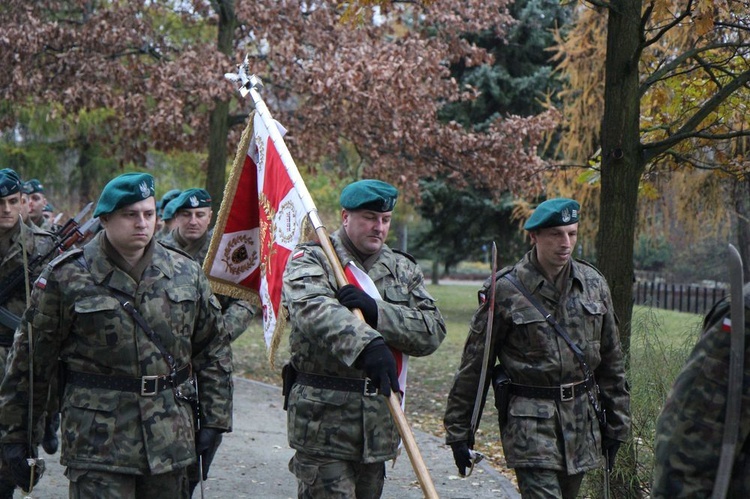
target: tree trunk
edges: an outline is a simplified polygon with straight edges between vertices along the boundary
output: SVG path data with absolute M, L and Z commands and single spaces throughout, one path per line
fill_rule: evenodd
M 224 187 L 226 182 L 227 149 L 228 127 L 228 115 L 229 103 L 225 101 L 217 101 L 215 107 L 211 112 L 209 117 L 210 123 L 208 143 L 208 160 L 207 169 L 206 190 L 210 193 L 212 200 L 212 207 L 214 214 L 214 221 L 220 207 L 223 196 Z
M 609 283 L 612 293 L 615 311 L 620 319 L 620 334 L 625 354 L 629 357 L 632 308 L 632 288 L 634 277 L 633 255 L 635 230 L 637 219 L 638 186 L 644 168 L 641 148 L 639 127 L 640 107 L 638 64 L 640 49 L 641 28 L 640 23 L 641 0 L 622 0 L 609 9 L 605 90 L 605 105 L 601 131 L 602 161 L 599 230 L 597 237 L 597 264 Z
M 607 55 L 605 66 L 605 100 L 601 131 L 601 188 L 599 229 L 596 240 L 597 264 L 607 280 L 612 292 L 614 310 L 620 320 L 619 329 L 626 362 L 629 366 L 634 272 L 633 256 L 639 182 L 644 168 L 639 129 L 640 105 L 638 64 L 640 55 L 641 25 L 640 20 L 642 0 L 619 0 L 611 3 L 608 12 Z M 639 497 L 639 485 L 633 478 L 638 476 L 632 451 L 618 459 L 620 466 L 627 466 L 623 473 L 612 473 L 610 485 L 612 497 Z M 630 449 L 624 446 L 623 453 Z
M 750 282 L 750 179 L 736 180 L 734 193 L 735 201 L 735 207 L 737 215 L 737 248 L 741 256 L 743 263 L 743 278 L 744 282 Z
M 93 187 L 99 175 L 96 169 L 95 164 L 92 160 L 92 146 L 85 137 L 79 139 L 79 155 L 77 163 L 77 167 L 80 175 L 78 193 L 70 193 L 72 197 L 79 196 L 80 199 L 86 202 L 92 201 L 97 202 L 99 195 L 95 193 Z
M 226 182 L 227 144 L 229 125 L 228 121 L 229 113 L 229 101 L 217 100 L 209 118 L 209 128 L 206 191 L 212 196 L 212 206 L 214 214 L 214 222 L 218 213 L 223 196 L 224 187 Z M 234 31 L 236 24 L 236 19 L 234 9 L 234 0 L 224 0 L 212 3 L 219 18 L 217 45 L 219 51 L 231 57 L 234 49 Z

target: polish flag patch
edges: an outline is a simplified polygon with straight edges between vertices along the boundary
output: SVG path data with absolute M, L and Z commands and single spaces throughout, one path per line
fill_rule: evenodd
M 721 330 L 725 332 L 731 332 L 731 321 L 728 317 L 723 320 Z
M 47 280 L 43 277 L 39 277 L 36 282 L 35 285 L 35 287 L 40 289 L 44 289 L 46 288 Z
M 302 249 L 300 250 L 299 250 L 292 255 L 292 260 L 295 260 L 305 255 L 305 251 L 306 250 Z

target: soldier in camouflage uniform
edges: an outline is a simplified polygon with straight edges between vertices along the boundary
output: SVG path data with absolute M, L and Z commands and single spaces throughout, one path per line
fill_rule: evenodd
M 161 222 L 162 226 L 155 234 L 156 239 L 160 241 L 169 235 L 174 227 L 175 221 L 174 217 L 175 213 L 173 209 L 166 210 L 169 203 L 180 195 L 182 191 L 178 189 L 172 189 L 163 196 L 157 207 L 158 215 Z
M 29 219 L 37 226 L 45 230 L 52 231 L 52 226 L 51 221 L 47 220 L 43 214 L 44 207 L 48 204 L 42 183 L 37 179 L 31 179 L 24 183 L 23 188 L 29 197 Z
M 70 498 L 186 498 L 189 494 L 186 467 L 214 449 L 219 435 L 231 429 L 232 398 L 231 351 L 220 313 L 220 305 L 200 267 L 190 257 L 153 241 L 155 211 L 153 179 L 149 174 L 131 173 L 118 176 L 105 186 L 94 213 L 101 221 L 104 230 L 82 248 L 69 251 L 51 262 L 34 284 L 30 307 L 26 310 L 9 357 L 8 369 L 0 388 L 0 441 L 4 462 L 11 468 L 16 485 L 29 489 L 28 436 L 36 427 L 45 407 L 46 387 L 57 376 L 59 364 L 65 374 L 62 402 L 62 459 L 70 485 Z M 33 424 L 29 427 L 29 379 L 33 379 Z M 194 417 L 196 390 L 200 395 L 200 430 Z M 29 358 L 28 334 L 34 337 L 33 359 Z
M 657 421 L 655 444 L 653 481 L 650 497 L 661 498 L 711 497 L 720 459 L 725 422 L 725 410 L 727 403 L 731 334 L 730 301 L 726 299 L 717 303 L 705 318 L 701 337 L 677 377 L 664 407 Z M 750 383 L 745 381 L 742 390 L 742 404 L 737 445 L 727 497 L 740 498 L 750 497 L 750 412 Z M 750 283 L 743 290 L 746 319 L 744 326 L 746 350 L 750 345 Z M 744 364 L 744 380 L 750 378 L 750 363 L 746 352 Z
M 170 225 L 173 229 L 159 240 L 165 245 L 180 249 L 190 255 L 202 266 L 208 251 L 213 231 L 208 228 L 212 218 L 211 199 L 210 195 L 205 189 L 191 188 L 179 193 L 168 202 L 169 210 L 163 210 L 168 221 L 174 221 Z M 222 307 L 222 312 L 225 329 L 231 341 L 237 339 L 248 327 L 254 315 L 254 309 L 248 302 L 227 296 L 217 295 Z M 191 490 L 194 490 L 198 483 L 197 466 L 189 470 Z
M 608 452 L 612 463 L 621 442 L 627 440 L 630 430 L 629 395 L 617 326 L 608 287 L 602 275 L 588 263 L 571 258 L 577 237 L 579 204 L 572 200 L 557 198 L 540 204 L 524 226 L 535 245 L 520 262 L 499 272 L 495 284 L 486 281 L 480 293 L 480 304 L 473 317 L 461 361 L 447 403 L 444 421 L 447 443 L 451 445 L 459 472 L 463 475 L 472 464 L 470 422 L 478 388 L 484 353 L 489 306 L 489 285 L 497 286 L 491 343 L 490 368 L 499 360 L 511 381 L 507 419 L 501 428 L 501 439 L 508 466 L 514 469 L 523 498 L 552 497 L 572 498 L 576 496 L 585 472 L 601 466 L 603 452 Z M 545 318 L 503 274 L 513 274 L 562 326 L 580 349 L 599 386 L 599 400 L 606 413 L 607 424 L 603 434 L 584 383 L 582 368 L 573 351 Z
M 21 222 L 22 207 L 27 203 L 21 191 L 22 185 L 16 172 L 7 168 L 0 171 L 0 284 L 4 293 L 8 291 L 6 283 L 9 275 L 24 269 L 24 258 L 23 253 L 25 248 L 27 264 L 34 266 L 28 269 L 28 279 L 29 285 L 34 282 L 44 267 L 54 255 L 55 240 L 52 235 L 32 224 L 28 225 Z M 26 293 L 27 289 L 23 280 L 13 290 L 7 301 L 0 303 L 0 306 L 16 316 L 21 316 L 27 305 Z M 5 373 L 8 353 L 12 344 L 15 329 L 8 325 L 0 323 L 0 372 Z M 12 498 L 15 485 L 7 467 L 3 466 L 0 469 L 0 499 Z
M 208 228 L 212 217 L 211 198 L 208 192 L 203 189 L 194 188 L 186 190 L 170 202 L 170 212 L 167 216 L 173 216 L 175 221 L 172 231 L 161 239 L 162 243 L 182 250 L 189 254 L 202 266 L 208 251 L 213 230 Z M 247 328 L 254 315 L 254 309 L 248 302 L 230 297 L 218 295 L 222 305 L 225 327 L 232 341 L 238 338 Z
M 398 191 L 386 182 L 364 180 L 348 185 L 341 193 L 343 227 L 330 236 L 342 266 L 352 262 L 371 278 L 382 299 L 374 299 L 353 285 L 338 287 L 331 264 L 318 244 L 298 245 L 284 273 L 283 300 L 289 313 L 291 365 L 296 370 L 296 380 L 288 396 L 288 435 L 290 446 L 297 451 L 288 466 L 298 479 L 298 497 L 303 498 L 376 498 L 381 496 L 385 472 L 384 462 L 396 456 L 399 438 L 385 399 L 369 387 L 379 388 L 384 396 L 399 388 L 396 362 L 390 346 L 407 355 L 424 356 L 436 351 L 446 334 L 443 318 L 425 288 L 423 274 L 411 256 L 391 249 L 385 243 Z M 351 311 L 352 307 L 361 309 L 366 322 L 361 321 Z M 371 383 L 365 383 L 365 376 L 370 377 Z

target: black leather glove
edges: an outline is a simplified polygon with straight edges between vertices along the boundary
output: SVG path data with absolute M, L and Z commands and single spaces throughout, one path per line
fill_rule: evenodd
M 467 441 L 452 442 L 450 445 L 452 449 L 455 463 L 461 476 L 466 476 L 466 470 L 471 468 L 472 464 L 471 457 Z
M 396 361 L 390 349 L 382 338 L 376 338 L 368 344 L 360 354 L 355 364 L 359 368 L 363 369 L 375 387 L 377 387 L 384 396 L 390 397 L 391 391 L 399 392 L 399 386 Z
M 201 428 L 196 435 L 196 453 L 201 459 L 203 480 L 207 479 L 210 466 L 217 450 L 222 440 L 222 435 L 219 430 L 212 428 Z
M 14 483 L 26 492 L 31 488 L 30 479 L 31 468 L 27 460 L 32 457 L 27 445 L 22 443 L 11 443 L 7 444 L 2 444 L 2 455 L 4 463 L 10 471 L 11 477 Z M 43 467 L 38 466 L 34 475 L 34 485 L 37 484 L 44 470 Z
M 336 291 L 336 298 L 342 305 L 350 309 L 360 309 L 367 324 L 374 329 L 377 329 L 378 313 L 378 309 L 376 301 L 365 292 L 351 284 L 347 284 Z
M 620 447 L 621 443 L 620 441 L 607 437 L 602 437 L 602 446 L 603 454 L 607 460 L 606 464 L 607 466 L 607 471 L 611 471 L 615 464 L 616 455 Z
M 57 435 L 57 431 L 60 425 L 60 413 L 56 412 L 47 419 L 45 425 L 45 430 L 42 441 L 42 446 L 45 452 L 51 455 L 57 452 L 59 445 L 59 440 Z

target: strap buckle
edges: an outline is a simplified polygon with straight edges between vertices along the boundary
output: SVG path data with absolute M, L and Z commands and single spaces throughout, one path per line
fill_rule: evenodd
M 149 397 L 154 396 L 158 393 L 158 379 L 161 377 L 157 375 L 151 375 L 147 376 L 141 376 L 141 388 L 140 395 Z M 151 386 L 150 383 L 154 383 Z
M 571 401 L 576 397 L 574 396 L 575 392 L 574 388 L 577 383 L 568 383 L 566 384 L 560 385 L 560 400 L 563 402 Z
M 376 396 L 378 393 L 377 387 L 371 384 L 371 380 L 369 377 L 365 377 L 363 381 L 364 381 L 363 386 L 363 395 L 366 396 Z

